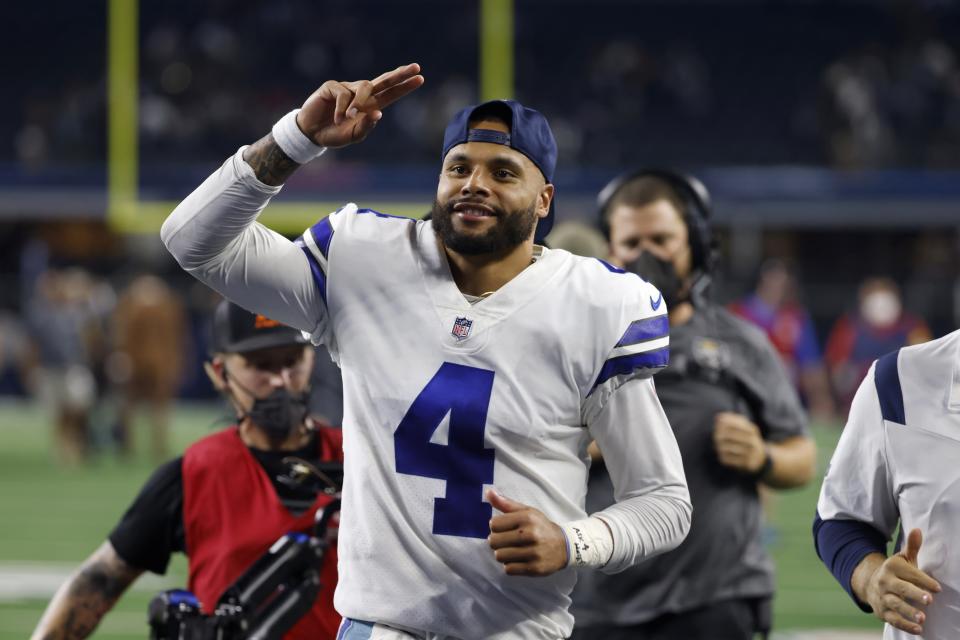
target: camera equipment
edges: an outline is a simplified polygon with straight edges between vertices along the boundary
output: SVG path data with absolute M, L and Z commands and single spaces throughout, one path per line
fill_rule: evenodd
M 204 614 L 195 595 L 189 591 L 175 589 L 162 592 L 151 600 L 148 610 L 151 640 L 278 640 L 310 610 L 320 589 L 319 569 L 324 554 L 332 542 L 335 532 L 329 530 L 331 519 L 341 509 L 338 497 L 316 513 L 313 535 L 293 532 L 283 535 L 231 585 L 223 592 L 212 615 Z

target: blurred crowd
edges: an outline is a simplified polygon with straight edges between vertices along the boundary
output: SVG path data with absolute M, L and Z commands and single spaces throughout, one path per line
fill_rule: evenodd
M 960 34 L 955 3 L 894 2 L 870 3 L 803 2 L 772 8 L 749 2 L 625 3 L 608 0 L 585 12 L 579 3 L 516 3 L 516 88 L 519 100 L 535 105 L 552 118 L 565 166 L 621 165 L 642 154 L 664 163 L 738 164 L 801 163 L 851 168 L 960 166 L 960 68 L 956 59 Z M 475 101 L 479 43 L 476 11 L 444 11 L 442 2 L 421 0 L 413 22 L 407 5 L 374 1 L 314 3 L 298 0 L 269 3 L 180 1 L 141 4 L 140 95 L 139 115 L 142 162 L 162 164 L 219 160 L 242 140 L 254 140 L 311 87 L 333 74 L 363 78 L 382 61 L 417 57 L 431 78 L 431 91 L 412 96 L 378 130 L 381 145 L 362 145 L 349 151 L 352 162 L 391 162 L 383 150 L 403 147 L 405 162 L 433 163 L 442 127 L 457 106 Z M 101 55 L 92 55 L 83 34 L 102 33 L 106 12 L 84 10 L 59 18 L 88 26 L 66 30 L 52 46 L 80 54 L 65 77 L 26 82 L 19 98 L 4 105 L 8 122 L 19 123 L 0 159 L 35 168 L 98 162 L 104 158 L 106 81 Z M 432 45 L 425 49 L 419 41 L 428 32 Z M 558 61 L 559 42 L 563 43 L 563 64 Z
M 130 278 L 118 273 L 117 282 L 127 281 L 118 287 L 111 280 L 78 266 L 47 267 L 34 274 L 24 272 L 22 313 L 3 313 L 4 343 L 0 353 L 0 367 L 4 372 L 2 390 L 7 394 L 32 396 L 49 414 L 58 458 L 68 464 L 78 464 L 97 451 L 111 449 L 121 456 L 129 456 L 133 447 L 132 422 L 139 411 L 149 423 L 149 451 L 157 460 L 167 457 L 170 404 L 190 378 L 186 365 L 195 347 L 185 300 L 156 275 L 140 274 Z
M 126 458 L 143 451 L 157 462 L 171 456 L 169 437 L 172 404 L 176 400 L 210 401 L 217 397 L 202 368 L 210 356 L 210 318 L 221 297 L 189 276 L 144 258 L 150 244 L 159 244 L 159 238 L 118 250 L 117 255 L 74 258 L 36 236 L 22 245 L 16 272 L 6 275 L 6 286 L 0 298 L 0 398 L 25 398 L 37 403 L 47 413 L 53 436 L 54 453 L 60 462 L 76 465 L 103 454 Z M 312 379 L 311 416 L 324 424 L 339 425 L 342 415 L 342 387 L 336 366 L 327 355 L 316 359 Z M 223 419 L 233 419 L 225 407 Z M 9 295 L 20 290 L 19 298 Z
M 879 357 L 902 347 L 927 341 L 932 337 L 925 320 L 904 308 L 898 285 L 888 277 L 867 277 L 859 286 L 854 306 L 834 321 L 823 348 L 811 317 L 802 303 L 800 285 L 788 263 L 774 259 L 762 265 L 755 292 L 729 305 L 732 311 L 763 329 L 780 355 L 812 415 L 821 419 L 831 419 L 836 413 L 845 416 L 856 391 L 872 363 Z
M 934 37 L 927 37 L 891 48 L 871 45 L 845 55 L 830 65 L 823 74 L 820 124 L 831 164 L 839 168 L 870 168 L 895 166 L 956 167 L 960 161 L 960 68 L 955 45 Z

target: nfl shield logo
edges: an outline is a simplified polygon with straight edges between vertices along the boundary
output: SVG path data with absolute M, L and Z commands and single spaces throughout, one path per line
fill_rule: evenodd
M 451 334 L 459 341 L 463 340 L 469 337 L 473 321 L 465 317 L 456 317 Z

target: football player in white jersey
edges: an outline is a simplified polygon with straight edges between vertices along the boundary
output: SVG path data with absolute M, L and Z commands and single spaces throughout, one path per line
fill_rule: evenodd
M 893 352 L 875 361 L 854 397 L 847 423 L 823 483 L 813 530 L 818 554 L 860 608 L 886 621 L 884 639 L 901 640 L 918 636 L 931 640 L 955 640 L 960 637 L 960 559 L 955 542 L 960 522 L 960 330 L 942 338 Z M 904 540 L 898 540 L 899 550 L 887 558 L 886 547 L 899 523 Z
M 255 218 L 294 170 L 324 150 L 361 141 L 382 117 L 382 109 L 422 85 L 419 66 L 412 63 L 368 81 L 324 83 L 303 105 L 280 120 L 269 135 L 233 155 L 170 215 L 160 235 L 184 269 L 240 304 L 303 330 L 328 348 L 343 371 L 345 475 L 340 537 L 340 576 L 334 604 L 344 617 L 342 638 L 565 638 L 573 627 L 568 605 L 577 565 L 614 572 L 680 544 L 689 527 L 691 506 L 677 445 L 655 393 L 651 376 L 668 362 L 668 322 L 661 294 L 636 275 L 539 244 L 552 224 L 556 143 L 544 116 L 513 101 L 494 101 L 460 111 L 447 126 L 432 222 L 397 218 L 349 204 L 312 226 L 295 244 L 257 223 Z M 603 446 L 619 502 L 591 516 L 583 511 L 590 437 Z

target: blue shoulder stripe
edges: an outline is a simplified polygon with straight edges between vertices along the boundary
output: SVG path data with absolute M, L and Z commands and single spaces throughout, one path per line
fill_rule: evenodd
M 623 269 L 614 266 L 608 262 L 603 260 L 599 258 L 595 258 L 609 271 L 614 273 L 623 274 L 628 272 Z
M 324 272 L 313 253 L 305 244 L 302 238 L 298 238 L 295 243 L 303 252 L 307 259 L 311 270 L 315 285 L 316 285 L 325 304 L 326 302 L 326 278 Z
M 621 347 L 649 341 L 660 338 L 666 337 L 669 333 L 669 323 L 668 316 L 665 314 L 635 321 L 631 323 L 615 347 Z
M 905 425 L 905 413 L 897 363 L 898 363 L 899 350 L 887 354 L 878 359 L 875 366 L 875 383 L 883 419 Z
M 609 359 L 605 362 L 591 391 L 614 376 L 628 374 L 640 370 L 656 370 L 667 366 L 669 359 L 669 347 L 662 348 L 650 351 L 617 357 Z
M 324 257 L 328 257 L 329 248 L 334 232 L 329 216 L 314 224 L 309 230 L 317 246 Z
M 413 218 L 408 217 L 382 213 L 372 209 L 366 208 L 360 208 L 357 210 L 357 214 L 372 214 L 380 218 L 391 219 L 397 219 L 415 222 Z

